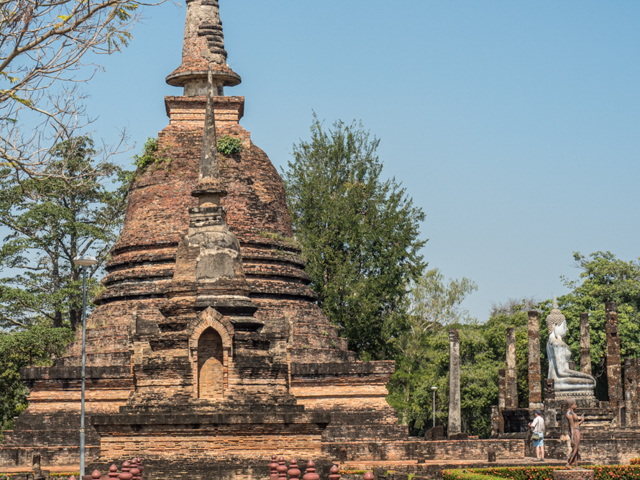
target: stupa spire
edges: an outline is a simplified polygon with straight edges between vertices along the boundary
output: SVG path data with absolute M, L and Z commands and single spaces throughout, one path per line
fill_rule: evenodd
M 198 251 L 194 266 L 195 282 L 197 286 L 196 306 L 201 307 L 213 307 L 223 314 L 230 315 L 232 322 L 238 322 L 251 330 L 259 329 L 263 324 L 251 316 L 257 309 L 249 298 L 249 289 L 244 272 L 239 242 L 235 234 L 230 230 L 226 221 L 226 211 L 219 200 L 227 194 L 221 182 L 215 123 L 214 98 L 214 71 L 211 67 L 208 72 L 207 95 L 207 102 L 198 180 L 191 194 L 198 198 L 198 207 L 189 209 L 190 222 L 186 240 L 193 254 Z M 178 254 L 176 270 L 181 268 L 180 256 Z
M 217 148 L 217 139 L 215 125 L 215 117 L 213 96 L 215 95 L 215 86 L 213 82 L 213 70 L 210 66 L 208 73 L 207 99 L 204 130 L 203 137 L 203 144 L 200 163 L 199 180 L 202 181 L 208 178 L 217 179 L 219 176 L 219 156 Z
M 224 38 L 218 0 L 187 0 L 187 8 L 181 65 L 165 79 L 169 85 L 184 87 L 184 96 L 206 95 L 207 91 L 207 75 L 210 68 L 213 72 L 214 95 L 223 96 L 223 86 L 236 86 L 241 82 L 241 78 L 227 65 L 227 53 L 224 47 Z
M 220 207 L 220 199 L 227 194 L 226 190 L 222 187 L 220 180 L 219 157 L 217 146 L 217 139 L 215 121 L 214 102 L 215 86 L 213 82 L 214 76 L 214 70 L 210 68 L 208 74 L 207 88 L 206 95 L 207 98 L 203 137 L 198 180 L 191 194 L 199 199 L 199 205 L 208 207 L 211 206 Z

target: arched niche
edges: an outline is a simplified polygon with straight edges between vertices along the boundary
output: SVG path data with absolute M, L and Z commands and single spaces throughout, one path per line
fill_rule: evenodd
M 224 354 L 221 336 L 212 328 L 208 327 L 199 337 L 197 350 L 198 368 L 197 376 L 198 380 L 198 398 L 209 399 L 222 399 L 224 395 Z
M 213 308 L 208 308 L 199 315 L 196 322 L 189 327 L 190 333 L 189 350 L 193 376 L 193 392 L 195 397 L 210 400 L 219 400 L 223 399 L 228 388 L 228 375 L 229 365 L 232 360 L 232 342 L 234 331 L 232 324 Z

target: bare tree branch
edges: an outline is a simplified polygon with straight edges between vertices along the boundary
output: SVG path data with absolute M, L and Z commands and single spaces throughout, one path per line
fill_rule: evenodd
M 120 51 L 131 39 L 130 30 L 140 17 L 140 6 L 158 3 L 143 3 L 132 0 L 0 0 L 0 163 L 29 176 L 64 176 L 62 172 L 50 172 L 47 168 L 51 161 L 51 150 L 57 144 L 70 138 L 88 123 L 83 106 L 83 98 L 76 88 L 78 83 L 91 79 L 100 66 L 85 62 L 88 53 L 109 54 Z

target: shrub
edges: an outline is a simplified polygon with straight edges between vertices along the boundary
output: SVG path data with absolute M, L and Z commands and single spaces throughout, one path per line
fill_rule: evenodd
M 224 155 L 229 156 L 240 153 L 242 150 L 242 142 L 239 138 L 228 136 L 230 135 L 224 135 L 218 140 L 217 145 L 218 151 Z
M 134 164 L 137 168 L 139 174 L 144 173 L 149 165 L 155 164 L 157 165 L 163 163 L 169 164 L 170 158 L 163 158 L 158 156 L 158 139 L 149 137 L 145 142 L 142 153 L 133 157 Z
M 505 467 L 468 469 L 458 470 L 447 470 L 443 471 L 443 480 L 494 480 L 506 478 L 510 480 L 552 480 L 553 476 L 553 470 L 565 467 L 555 467 L 541 466 L 539 467 Z M 594 480 L 640 480 L 640 465 L 636 464 L 630 465 L 609 465 L 583 466 L 585 468 L 594 470 Z
M 502 477 L 485 474 L 480 473 L 472 472 L 473 469 L 467 469 L 463 470 L 443 470 L 442 475 L 443 480 L 502 480 Z

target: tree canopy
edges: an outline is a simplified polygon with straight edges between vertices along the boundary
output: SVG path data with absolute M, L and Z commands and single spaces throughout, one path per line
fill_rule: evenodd
M 339 121 L 327 130 L 315 116 L 311 128 L 311 138 L 294 145 L 293 158 L 283 175 L 295 234 L 307 261 L 307 271 L 312 279 L 312 286 L 319 295 L 319 305 L 349 342 L 349 347 L 364 359 L 389 358 L 392 351 L 391 340 L 399 327 L 398 317 L 405 314 L 410 281 L 418 279 L 425 266 L 420 250 L 426 241 L 420 239 L 419 223 L 425 218 L 422 210 L 414 205 L 404 189 L 393 179 L 383 180 L 382 165 L 376 153 L 379 142 L 355 122 L 349 125 Z
M 0 282 L 0 327 L 9 328 L 13 327 L 26 328 L 38 323 L 50 324 L 56 327 L 67 326 L 75 330 L 81 318 L 81 272 L 73 263 L 73 257 L 92 253 L 99 261 L 89 272 L 90 286 L 96 294 L 97 283 L 91 279 L 102 266 L 112 245 L 120 231 L 125 211 L 129 173 L 113 163 L 96 160 L 91 138 L 79 137 L 58 144 L 55 148 L 48 169 L 53 171 L 52 177 L 30 177 L 9 167 L 0 168 L 0 223 L 8 232 L 0 249 L 0 271 L 6 275 Z M 113 182 L 113 188 L 106 188 L 109 182 Z
M 0 432 L 4 429 L 10 427 L 9 423 L 25 409 L 28 405 L 27 397 L 29 392 L 20 379 L 20 368 L 30 366 L 49 365 L 54 357 L 63 354 L 66 346 L 73 338 L 73 333 L 67 328 L 52 328 L 42 325 L 37 325 L 25 330 L 11 333 L 0 330 Z
M 409 425 L 416 433 L 424 430 L 433 414 L 432 407 L 431 386 L 438 386 L 438 398 L 448 398 L 448 377 L 449 353 L 448 326 L 474 324 L 466 311 L 461 308 L 462 301 L 478 287 L 471 280 L 467 279 L 445 281 L 443 273 L 436 269 L 430 269 L 413 284 L 409 298 L 410 307 L 408 313 L 403 319 L 403 327 L 393 341 L 397 351 L 396 360 L 396 370 L 388 386 L 390 391 L 388 401 L 399 413 L 400 422 Z M 436 415 L 441 418 L 447 413 L 440 411 Z M 469 345 L 465 338 L 465 346 Z

